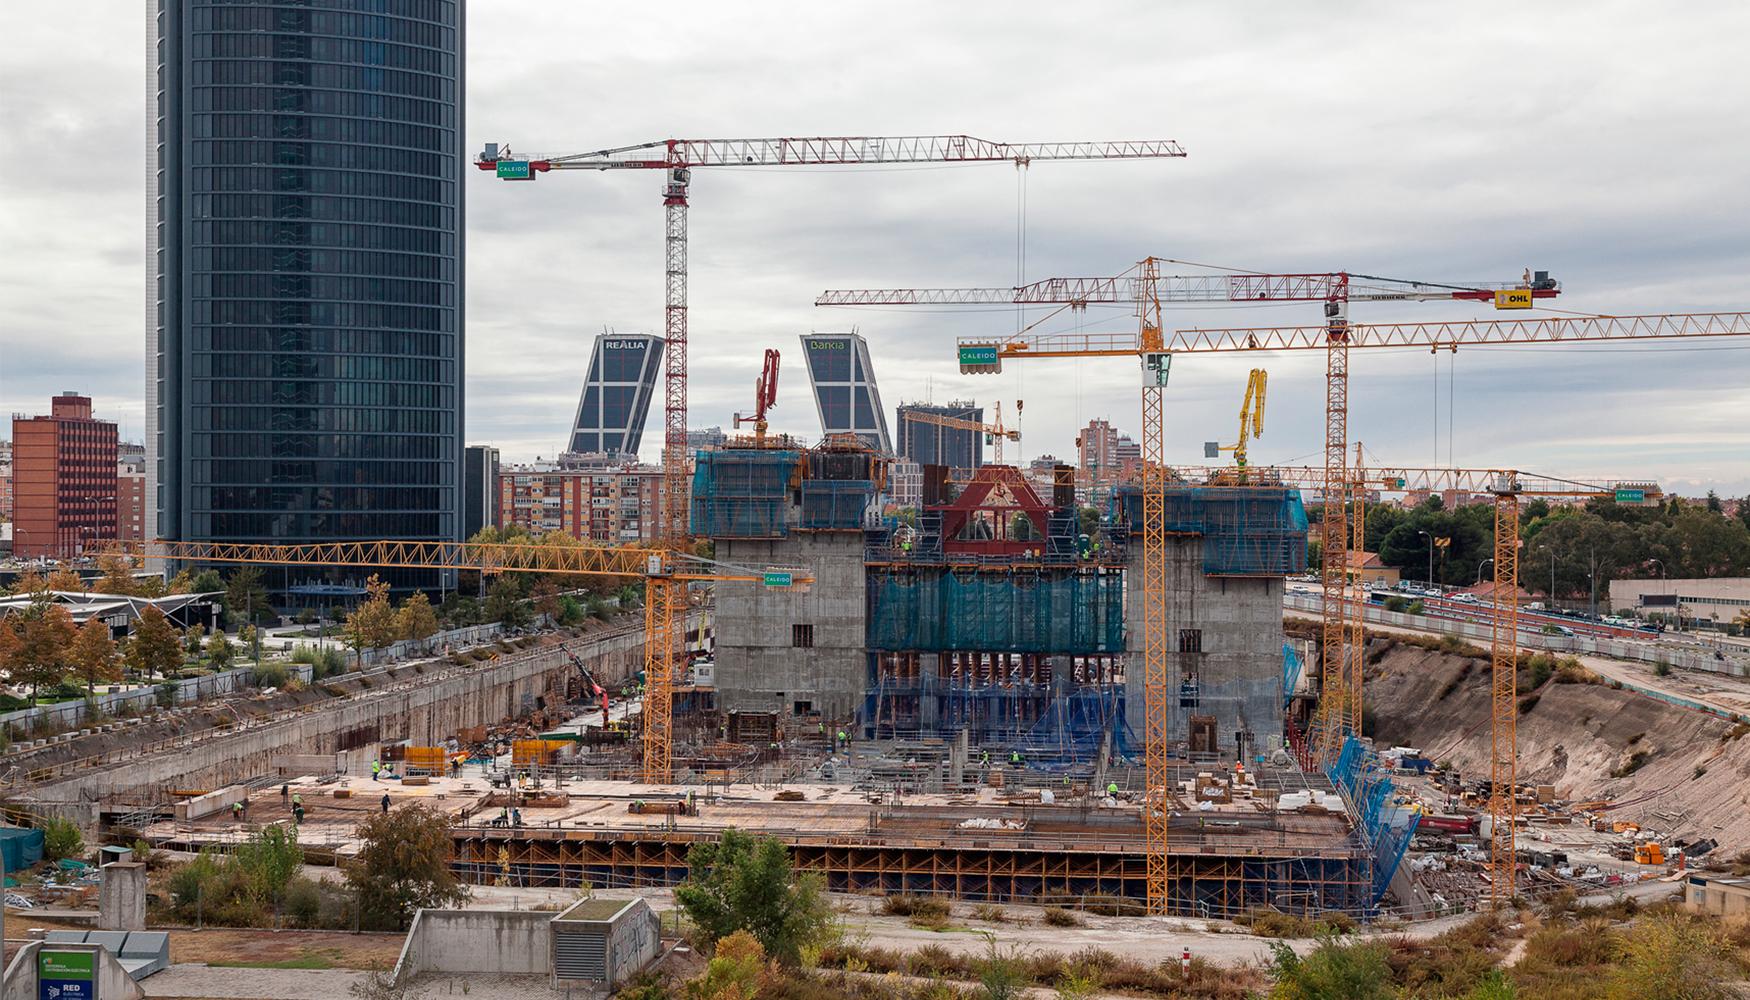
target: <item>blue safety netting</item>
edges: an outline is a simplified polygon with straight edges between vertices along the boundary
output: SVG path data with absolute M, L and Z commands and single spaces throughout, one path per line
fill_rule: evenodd
M 1282 703 L 1284 710 L 1289 706 L 1302 669 L 1301 659 L 1289 642 L 1283 642 L 1283 670 Z
M 1235 576 L 1285 576 L 1305 570 L 1308 522 L 1298 489 L 1289 488 L 1169 487 L 1163 493 L 1165 532 L 1203 536 L 1203 570 L 1206 575 Z M 1114 493 L 1114 523 L 1128 523 L 1133 534 L 1143 531 L 1143 494 L 1139 487 L 1124 487 Z
M 1342 793 L 1350 807 L 1356 834 L 1372 856 L 1369 906 L 1375 905 L 1384 894 L 1408 847 L 1415 827 L 1413 814 L 1394 802 L 1395 788 L 1389 777 L 1383 773 L 1384 763 L 1352 735 L 1346 740 L 1335 764 L 1327 770 L 1327 776 Z
M 691 516 L 693 534 L 703 537 L 784 537 L 787 533 L 785 514 L 790 484 L 801 453 L 794 450 L 750 450 L 699 451 L 692 487 Z
M 939 567 L 924 567 L 914 570 L 871 570 L 867 583 L 867 647 L 884 650 L 952 651 L 968 650 L 1082 654 L 1124 651 L 1123 574 L 1116 569 L 1074 572 L 1022 570 L 958 573 Z
M 802 529 L 825 530 L 856 530 L 862 528 L 865 511 L 874 492 L 874 483 L 870 480 L 825 480 L 811 479 L 802 483 L 800 525 Z

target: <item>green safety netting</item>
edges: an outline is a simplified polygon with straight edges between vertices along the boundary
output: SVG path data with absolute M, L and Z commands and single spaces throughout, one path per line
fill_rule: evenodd
M 871 571 L 868 581 L 867 646 L 872 649 L 938 651 L 970 650 L 1081 654 L 1124 651 L 1122 572 L 1113 568 L 1097 572 L 1056 573 L 1023 571 L 956 573 L 939 568 L 924 568 L 914 571 Z

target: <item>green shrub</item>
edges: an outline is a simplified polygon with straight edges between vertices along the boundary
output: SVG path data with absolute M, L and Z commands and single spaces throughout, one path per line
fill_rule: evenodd
M 51 818 L 42 828 L 44 833 L 44 842 L 43 851 L 45 859 L 52 861 L 81 858 L 85 852 L 85 846 L 82 835 L 75 823 L 63 817 Z
M 945 920 L 951 914 L 951 903 L 946 898 L 924 895 L 902 894 L 886 897 L 883 901 L 881 909 L 884 914 L 909 917 L 941 918 Z
M 1649 755 L 1646 751 L 1637 751 L 1631 755 L 1625 763 L 1610 773 L 1612 777 L 1626 777 L 1638 771 L 1645 763 Z
M 162 708 L 171 708 L 176 705 L 180 687 L 177 683 L 170 681 L 165 681 L 155 687 L 155 699 L 158 706 Z
M 1667 660 L 1660 660 L 1655 663 L 1654 672 L 1656 676 L 1663 677 L 1671 676 L 1672 671 L 1672 666 Z
M 271 664 L 253 667 L 251 671 L 251 683 L 258 688 L 285 688 L 290 677 L 284 665 Z
M 1083 921 L 1074 912 L 1058 906 L 1046 906 L 1043 912 L 1043 920 L 1048 926 L 1063 927 L 1072 927 L 1083 926 Z

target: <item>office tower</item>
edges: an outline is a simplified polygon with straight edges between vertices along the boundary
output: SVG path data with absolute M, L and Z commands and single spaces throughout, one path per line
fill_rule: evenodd
M 96 542 L 117 538 L 117 424 L 93 418 L 91 399 L 70 391 L 52 398 L 50 415 L 38 416 L 15 415 L 12 426 L 14 490 L 13 553 L 21 558 L 75 559 Z
M 919 404 L 902 404 L 898 408 L 899 453 L 921 465 L 938 465 L 956 468 L 975 468 L 982 466 L 984 435 L 979 430 L 945 426 L 923 420 L 910 419 L 911 413 L 980 423 L 984 422 L 983 409 L 970 402 L 953 401 L 945 405 Z
M 170 540 L 295 542 L 356 539 L 460 539 L 463 394 L 463 4 L 454 0 L 303 0 L 279 5 L 158 0 L 156 21 L 156 312 L 149 323 L 147 394 L 150 533 Z
M 463 537 L 470 538 L 484 527 L 495 524 L 494 515 L 497 504 L 497 477 L 500 465 L 500 451 L 494 446 L 468 446 L 465 450 L 463 481 Z
M 621 454 L 636 458 L 652 394 L 663 371 L 665 339 L 647 336 L 627 337 L 605 333 L 596 337 L 587 380 L 580 401 L 567 451 L 574 454 Z
M 865 339 L 853 334 L 804 335 L 801 340 L 824 435 L 855 433 L 867 444 L 885 454 L 892 453 L 892 445 Z

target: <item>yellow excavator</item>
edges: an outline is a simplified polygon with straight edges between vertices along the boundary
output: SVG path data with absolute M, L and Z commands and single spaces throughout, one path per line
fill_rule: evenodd
M 1262 436 L 1267 380 L 1267 372 L 1262 369 L 1252 369 L 1240 413 L 1240 425 L 1237 443 L 1231 446 L 1223 446 L 1216 442 L 1206 442 L 1205 447 L 1205 458 L 1218 458 L 1221 451 L 1231 451 L 1235 453 L 1235 470 L 1222 478 L 1231 477 L 1231 481 L 1241 483 L 1247 482 L 1247 455 L 1246 448 L 1248 439 Z

